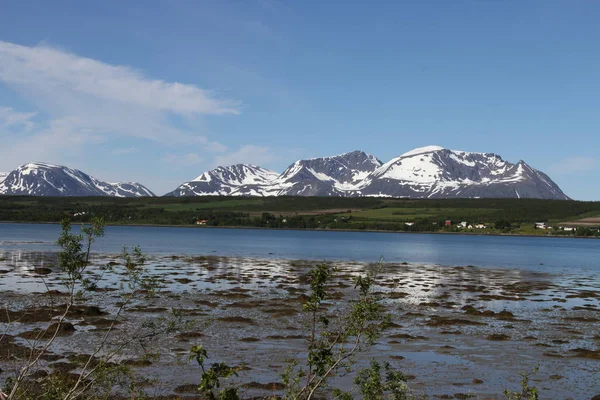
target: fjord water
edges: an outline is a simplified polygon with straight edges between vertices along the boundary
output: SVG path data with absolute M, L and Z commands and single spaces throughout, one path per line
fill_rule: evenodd
M 549 272 L 581 272 L 600 276 L 600 240 L 590 239 L 472 235 L 353 232 L 247 229 L 159 227 L 137 226 L 108 226 L 106 230 L 106 236 L 98 240 L 94 247 L 95 251 L 103 253 L 119 253 L 123 245 L 132 246 L 139 245 L 145 253 L 160 255 L 216 255 L 258 258 L 351 261 L 374 262 L 384 257 L 386 261 L 461 266 L 500 267 Z M 0 224 L 0 251 L 24 250 L 29 251 L 56 251 L 54 243 L 60 231 L 60 226 L 55 224 Z

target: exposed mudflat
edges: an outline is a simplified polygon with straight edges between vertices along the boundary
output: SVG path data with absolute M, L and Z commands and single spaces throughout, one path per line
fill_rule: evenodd
M 485 268 L 397 264 L 386 264 L 375 289 L 392 316 L 393 326 L 359 362 L 373 358 L 387 360 L 410 376 L 410 386 L 414 391 L 435 398 L 463 398 L 500 399 L 504 389 L 518 390 L 520 378 L 517 374 L 541 366 L 531 382 L 539 387 L 542 399 L 589 399 L 600 392 L 600 280 L 587 276 Z M 243 366 L 238 379 L 249 396 L 277 394 L 279 376 L 289 361 L 304 354 L 308 320 L 302 309 L 308 290 L 307 272 L 316 262 L 222 257 L 202 257 L 150 256 L 147 273 L 160 277 L 163 288 L 153 297 L 140 294 L 113 327 L 116 338 L 139 338 L 130 351 L 115 361 L 130 363 L 146 377 L 158 381 L 147 384 L 151 395 L 192 394 L 199 379 L 198 368 L 187 359 L 191 345 L 202 344 L 209 350 L 210 361 Z M 16 366 L 13 358 L 27 355 L 29 345 L 60 312 L 60 305 L 66 301 L 53 254 L 15 251 L 0 254 L 0 304 L 7 310 L 0 313 L 0 330 L 7 333 L 0 341 L 0 382 L 10 375 Z M 86 294 L 70 312 L 51 351 L 42 364 L 42 370 L 77 371 L 76 360 L 94 351 L 94 345 L 110 326 L 121 300 L 121 275 L 104 272 L 97 290 Z M 343 313 L 343 300 L 353 297 L 352 277 L 364 270 L 365 263 L 335 262 L 338 272 L 332 284 L 330 302 L 333 315 Z M 152 346 L 152 351 L 162 353 L 160 359 L 139 359 L 147 344 L 144 338 L 148 320 L 161 325 L 175 308 L 188 324 Z M 99 266 L 121 261 L 115 255 L 97 255 L 88 273 L 99 276 L 103 272 Z M 343 385 L 350 381 L 341 377 L 338 382 Z

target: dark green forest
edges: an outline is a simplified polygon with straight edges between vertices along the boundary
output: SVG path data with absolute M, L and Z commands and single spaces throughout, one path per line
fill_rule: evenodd
M 45 197 L 1 196 L 0 201 L 0 221 L 21 222 L 58 222 L 68 216 L 76 222 L 87 222 L 94 216 L 102 217 L 110 224 L 197 225 L 197 221 L 205 221 L 202 226 L 252 227 L 303 229 L 334 229 L 408 231 L 459 231 L 458 222 L 464 221 L 470 224 L 485 224 L 487 228 L 480 233 L 489 232 L 547 234 L 533 229 L 534 222 L 545 222 L 550 226 L 564 225 L 584 218 L 600 218 L 600 202 L 593 202 L 523 199 L 445 199 L 429 200 L 374 198 L 296 197 L 247 198 L 235 197 L 192 197 L 180 198 L 168 197 L 146 198 L 74 197 Z M 576 230 L 579 235 L 592 236 L 598 233 L 593 225 Z M 451 226 L 446 226 L 446 220 L 452 220 Z M 567 234 L 556 230 L 552 234 Z

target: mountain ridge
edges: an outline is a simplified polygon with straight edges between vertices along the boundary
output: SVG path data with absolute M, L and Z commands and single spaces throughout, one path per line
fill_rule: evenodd
M 548 175 L 531 167 L 523 159 L 514 164 L 493 153 L 481 153 L 447 149 L 440 146 L 425 146 L 408 151 L 384 163 L 376 157 L 361 150 L 356 150 L 334 156 L 297 160 L 280 173 L 252 164 L 236 164 L 228 166 L 221 166 L 205 172 L 182 184 L 163 196 L 321 196 L 366 197 L 427 198 L 520 198 L 569 199 Z M 135 182 L 123 182 L 109 183 L 93 177 L 81 171 L 64 166 L 37 162 L 22 165 L 8 173 L 0 173 L 0 195 L 65 196 L 103 196 L 126 197 L 155 196 L 146 186 Z
M 111 183 L 100 180 L 81 171 L 64 166 L 40 162 L 32 162 L 20 166 L 6 175 L 4 179 L 0 178 L 0 195 L 61 196 L 99 196 L 122 197 L 140 197 L 145 196 L 152 197 L 156 196 L 147 188 L 138 182 L 121 182 Z
M 359 150 L 328 157 L 314 158 L 296 161 L 275 178 L 272 170 L 264 181 L 250 184 L 237 184 L 231 180 L 226 180 L 222 189 L 217 185 L 211 186 L 210 192 L 205 192 L 190 180 L 164 196 L 191 196 L 214 195 L 251 196 L 321 196 L 435 198 L 460 197 L 481 198 L 500 197 L 558 199 L 569 199 L 548 175 L 531 167 L 521 160 L 515 164 L 506 161 L 494 153 L 481 153 L 447 149 L 440 146 L 426 146 L 411 150 L 383 164 L 378 158 Z M 220 167 L 205 174 L 218 170 L 231 172 L 234 177 L 236 173 L 228 167 Z

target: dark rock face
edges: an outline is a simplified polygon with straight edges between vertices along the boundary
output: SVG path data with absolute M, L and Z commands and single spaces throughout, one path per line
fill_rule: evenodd
M 313 196 L 439 198 L 522 198 L 569 199 L 545 173 L 534 169 L 523 161 L 513 164 L 492 153 L 476 153 L 450 150 L 437 146 L 428 146 L 410 151 L 383 164 L 375 157 L 361 151 L 355 151 L 337 156 L 300 160 L 291 165 L 280 175 L 256 166 L 240 164 L 228 167 L 221 167 L 203 174 L 194 180 L 186 183 L 167 195 L 174 196 L 228 195 L 245 196 Z
M 297 161 L 285 170 L 277 180 L 277 184 L 281 187 L 279 195 L 302 196 L 343 196 L 365 177 L 383 164 L 377 158 L 361 151 L 355 151 L 332 157 L 319 158 Z
M 99 180 L 78 170 L 56 165 L 41 163 L 30 163 L 21 166 L 8 174 L 0 184 L 0 194 L 9 195 L 54 196 L 104 196 L 127 197 L 155 196 L 152 192 L 142 185 L 134 182 L 124 183 L 110 183 Z

